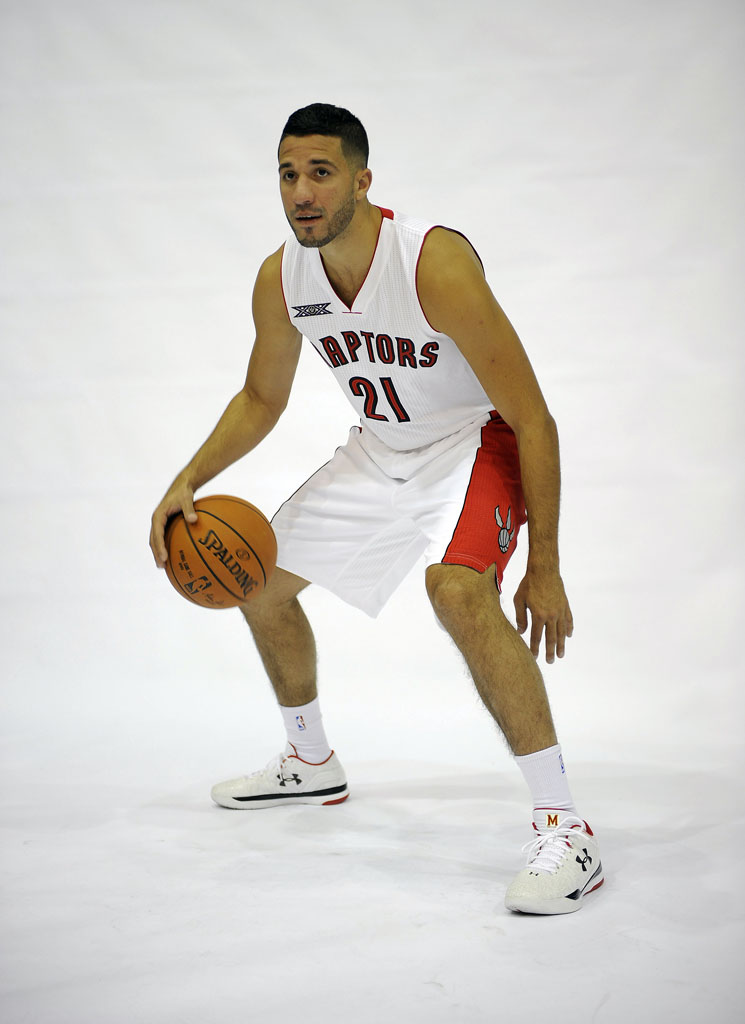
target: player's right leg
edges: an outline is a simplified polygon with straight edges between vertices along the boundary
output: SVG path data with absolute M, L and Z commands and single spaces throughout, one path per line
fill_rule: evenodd
M 263 593 L 256 600 L 241 606 L 241 610 L 250 628 L 259 653 L 280 705 L 292 707 L 306 704 L 317 698 L 316 663 L 316 646 L 312 629 L 298 600 L 299 593 L 309 585 L 307 581 L 278 567 L 272 575 Z
M 359 428 L 352 428 L 347 442 L 283 504 L 271 521 L 279 544 L 279 565 L 262 595 L 242 608 L 278 700 L 286 728 L 288 747 L 264 771 L 215 786 L 212 797 L 223 806 L 249 808 L 292 802 L 341 803 L 348 795 L 344 773 L 325 738 L 316 689 L 316 651 L 313 633 L 297 598 L 309 580 L 374 617 L 423 551 L 427 540 L 407 517 L 396 517 L 392 498 L 401 483 L 381 471 L 361 445 Z
M 307 581 L 278 567 L 262 595 L 241 609 L 250 628 L 259 653 L 278 700 L 287 731 L 288 741 L 284 751 L 274 757 L 264 769 L 215 785 L 212 791 L 212 799 L 221 806 L 237 809 L 254 809 L 298 803 L 337 804 L 347 799 L 348 791 L 345 773 L 337 757 L 327 744 L 317 700 L 315 640 L 309 623 L 298 600 L 298 594 L 308 585 Z

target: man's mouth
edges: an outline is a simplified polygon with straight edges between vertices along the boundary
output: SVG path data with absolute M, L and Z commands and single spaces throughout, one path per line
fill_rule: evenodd
M 295 215 L 295 220 L 302 223 L 312 223 L 316 221 L 321 219 L 321 214 L 303 213 L 301 214 L 299 213 Z

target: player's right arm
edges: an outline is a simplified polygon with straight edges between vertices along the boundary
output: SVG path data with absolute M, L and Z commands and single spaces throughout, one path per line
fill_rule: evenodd
M 281 286 L 281 266 L 282 248 L 263 263 L 258 274 L 253 295 L 253 312 L 256 334 L 244 385 L 229 403 L 213 431 L 188 464 L 177 476 L 152 515 L 150 544 L 157 566 L 164 568 L 167 557 L 164 539 L 165 524 L 171 515 L 182 511 L 189 521 L 196 521 L 193 500 L 195 491 L 257 446 L 275 426 L 288 401 L 301 350 L 301 336 L 288 317 Z

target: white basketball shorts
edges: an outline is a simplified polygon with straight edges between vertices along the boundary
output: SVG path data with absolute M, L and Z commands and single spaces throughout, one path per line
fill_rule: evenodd
M 397 452 L 382 444 L 369 430 L 354 426 L 345 445 L 282 505 L 271 522 L 278 540 L 278 566 L 324 588 L 373 617 L 378 614 L 388 599 L 423 554 L 426 565 L 438 563 L 465 565 L 482 573 L 495 564 L 497 586 L 501 585 L 504 568 L 515 549 L 519 529 L 526 519 L 516 442 L 512 431 L 496 412 L 446 439 L 413 451 Z

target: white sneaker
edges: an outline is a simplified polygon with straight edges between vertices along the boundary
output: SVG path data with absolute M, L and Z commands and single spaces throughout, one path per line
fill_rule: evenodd
M 507 890 L 505 904 L 508 910 L 537 914 L 565 914 L 581 910 L 584 898 L 603 884 L 604 879 L 597 841 L 588 824 L 576 816 L 548 810 L 544 821 L 532 824 L 538 836 L 522 848 L 528 854 L 527 865 L 515 878 Z
M 321 764 L 311 764 L 301 759 L 292 745 L 288 744 L 287 749 L 273 758 L 264 769 L 248 775 L 216 784 L 211 791 L 212 800 L 220 806 L 236 809 L 255 809 L 301 803 L 308 804 L 329 805 L 342 803 L 348 798 L 349 794 L 344 770 L 334 752 Z

